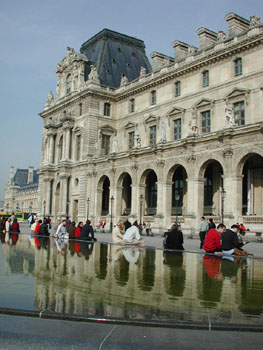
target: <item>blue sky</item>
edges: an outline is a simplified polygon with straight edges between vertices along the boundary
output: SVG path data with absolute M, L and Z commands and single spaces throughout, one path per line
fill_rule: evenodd
M 173 50 L 171 44 L 174 40 L 180 40 L 199 47 L 196 31 L 199 27 L 206 27 L 216 32 L 220 30 L 228 31 L 224 18 L 227 13 L 234 12 L 248 19 L 252 15 L 259 15 L 263 21 L 263 0 L 257 0 L 164 0 L 160 2 L 155 2 L 151 0 L 132 1 L 120 0 L 69 0 L 13 0 L 1 1 L 0 7 L 0 45 L 1 49 L 0 60 L 0 71 L 1 81 L 0 88 L 1 104 L 0 115 L 2 156 L 0 178 L 0 201 L 4 196 L 4 190 L 9 174 L 9 169 L 12 164 L 16 168 L 26 168 L 31 165 L 39 169 L 40 161 L 42 126 L 42 120 L 38 114 L 42 111 L 49 89 L 55 93 L 56 79 L 56 64 L 65 56 L 66 46 L 72 47 L 78 52 L 82 43 L 104 28 L 108 28 L 144 40 L 148 57 L 154 50 L 172 56 Z

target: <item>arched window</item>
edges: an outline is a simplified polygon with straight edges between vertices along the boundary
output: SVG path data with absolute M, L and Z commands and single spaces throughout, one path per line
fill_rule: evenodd
M 71 92 L 72 78 L 71 74 L 69 74 L 66 79 L 66 93 L 69 94 Z

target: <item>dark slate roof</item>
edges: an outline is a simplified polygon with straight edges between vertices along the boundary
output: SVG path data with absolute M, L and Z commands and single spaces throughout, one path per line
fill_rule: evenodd
M 141 67 L 146 68 L 146 74 L 152 71 L 151 66 L 145 52 L 145 46 L 143 41 L 108 29 L 103 29 L 103 30 L 81 45 L 80 52 L 83 54 L 95 65 L 100 78 L 101 84 L 111 87 L 119 87 L 120 85 L 121 77 L 124 75 L 131 81 L 139 77 Z M 86 76 L 86 80 L 89 73 L 89 68 L 87 65 Z
M 22 187 L 27 185 L 28 173 L 28 169 L 17 169 L 17 170 L 14 176 L 14 185 L 17 186 Z M 33 183 L 38 183 L 38 177 L 37 170 L 33 170 Z

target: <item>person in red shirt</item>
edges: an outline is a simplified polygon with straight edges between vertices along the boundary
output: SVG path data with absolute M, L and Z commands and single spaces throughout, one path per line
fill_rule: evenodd
M 81 235 L 81 231 L 83 226 L 83 222 L 79 222 L 79 223 L 75 231 L 75 238 L 78 239 L 79 239 L 80 235 Z
M 42 225 L 42 220 L 39 220 L 36 225 L 34 232 L 35 234 L 39 234 L 41 223 Z
M 15 233 L 13 232 L 19 233 L 20 231 L 19 223 L 18 223 L 16 218 L 15 218 L 11 227 L 11 232 Z
M 222 247 L 220 239 L 221 239 L 221 235 L 225 230 L 226 228 L 224 224 L 219 224 L 217 227 L 217 229 L 210 229 L 207 234 L 204 242 L 203 248 L 207 253 L 211 253 L 222 252 Z

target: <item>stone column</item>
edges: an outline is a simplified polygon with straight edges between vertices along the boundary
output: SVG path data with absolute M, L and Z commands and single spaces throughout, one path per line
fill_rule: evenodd
M 52 164 L 53 162 L 54 146 L 54 136 L 52 133 L 50 136 L 50 143 L 49 158 L 49 164 Z
M 163 169 L 165 165 L 165 160 L 161 158 L 159 159 L 157 159 L 156 162 L 158 168 L 157 179 L 157 211 L 156 216 L 160 218 L 164 218 L 164 206 L 165 190 L 165 186 L 166 184 L 163 178 Z
M 144 191 L 140 191 L 140 185 L 137 179 L 138 164 L 135 162 L 132 166 L 132 182 L 131 189 L 132 187 L 131 194 L 131 211 L 130 216 L 135 218 L 139 216 L 139 207 L 140 205 L 139 200 L 139 196 L 142 194 L 145 198 L 145 194 Z
M 68 160 L 69 160 L 70 143 L 70 129 L 71 128 L 67 127 L 65 133 L 65 158 L 63 159 Z
M 62 175 L 61 178 L 60 199 L 60 204 L 61 216 L 66 216 L 67 200 L 67 177 L 66 175 Z
M 171 217 L 172 199 L 172 181 L 166 181 L 168 182 L 164 182 L 163 186 L 165 195 L 164 194 L 163 209 L 165 217 L 165 227 L 169 227 L 169 226 L 171 222 Z

